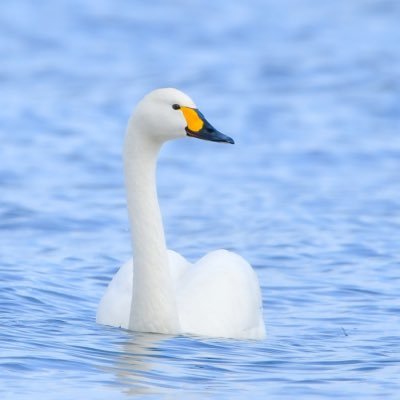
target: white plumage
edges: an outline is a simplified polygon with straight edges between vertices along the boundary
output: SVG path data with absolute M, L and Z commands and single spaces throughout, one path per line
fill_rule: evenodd
M 166 248 L 160 210 L 158 204 L 155 180 L 156 161 L 159 149 L 166 140 L 187 136 L 192 136 L 208 140 L 233 143 L 232 139 L 216 131 L 197 110 L 192 100 L 176 89 L 160 89 L 150 93 L 139 104 L 129 122 L 124 149 L 124 158 L 128 204 L 135 260 L 131 259 L 120 268 L 110 283 L 98 307 L 97 323 L 139 331 L 174 334 L 189 334 L 205 336 L 244 339 L 260 339 L 265 337 L 265 328 L 262 312 L 262 301 L 257 276 L 249 264 L 237 254 L 224 250 L 212 251 L 193 265 L 177 253 Z

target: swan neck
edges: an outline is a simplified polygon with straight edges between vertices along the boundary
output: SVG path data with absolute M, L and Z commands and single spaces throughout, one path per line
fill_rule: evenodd
M 167 333 L 177 333 L 179 329 L 178 315 L 173 284 L 169 270 L 167 251 L 161 213 L 158 202 L 156 184 L 156 164 L 161 144 L 144 137 L 143 132 L 128 128 L 124 150 L 124 161 L 128 208 L 131 230 L 134 255 L 134 276 L 129 328 L 137 331 Z

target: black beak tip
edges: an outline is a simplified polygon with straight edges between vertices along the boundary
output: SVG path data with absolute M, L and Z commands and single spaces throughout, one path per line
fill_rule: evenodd
M 218 131 L 214 130 L 213 131 L 213 132 L 211 140 L 224 143 L 235 144 L 235 141 L 230 137 Z
M 232 138 L 217 131 L 215 131 L 216 142 L 217 141 L 219 141 L 223 143 L 235 144 L 235 142 Z

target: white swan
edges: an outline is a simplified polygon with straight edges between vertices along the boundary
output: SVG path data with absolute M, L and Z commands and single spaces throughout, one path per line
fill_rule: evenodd
M 212 141 L 234 143 L 232 139 L 215 130 L 198 110 L 192 100 L 183 93 L 173 88 L 154 90 L 141 100 L 128 123 L 124 148 L 124 163 L 128 206 L 134 253 L 134 268 L 132 259 L 122 266 L 113 278 L 100 302 L 97 313 L 97 323 L 126 328 L 134 331 L 173 334 L 191 334 L 212 337 L 247 339 L 260 339 L 265 337 L 265 327 L 262 314 L 262 303 L 257 276 L 249 264 L 240 256 L 225 250 L 218 250 L 210 253 L 192 265 L 177 253 L 166 248 L 162 220 L 157 197 L 155 173 L 157 156 L 163 143 L 168 140 L 188 136 Z

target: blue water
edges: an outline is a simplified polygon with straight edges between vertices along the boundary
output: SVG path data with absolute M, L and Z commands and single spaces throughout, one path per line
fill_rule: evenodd
M 281 1 L 152 1 L 18 1 L 1 1 L 0 28 L 0 399 L 124 399 L 136 395 L 148 398 L 371 399 L 400 399 L 400 4 L 397 0 Z M 114 272 L 131 254 L 122 175 L 121 151 L 124 128 L 133 106 L 145 92 L 160 86 L 173 86 L 188 92 L 215 127 L 236 139 L 236 146 L 225 146 L 189 139 L 166 144 L 159 163 L 159 191 L 169 246 L 193 261 L 212 249 L 227 248 L 240 253 L 252 263 L 261 281 L 268 339 L 258 342 L 141 334 L 95 325 L 95 311 L 100 297 Z

